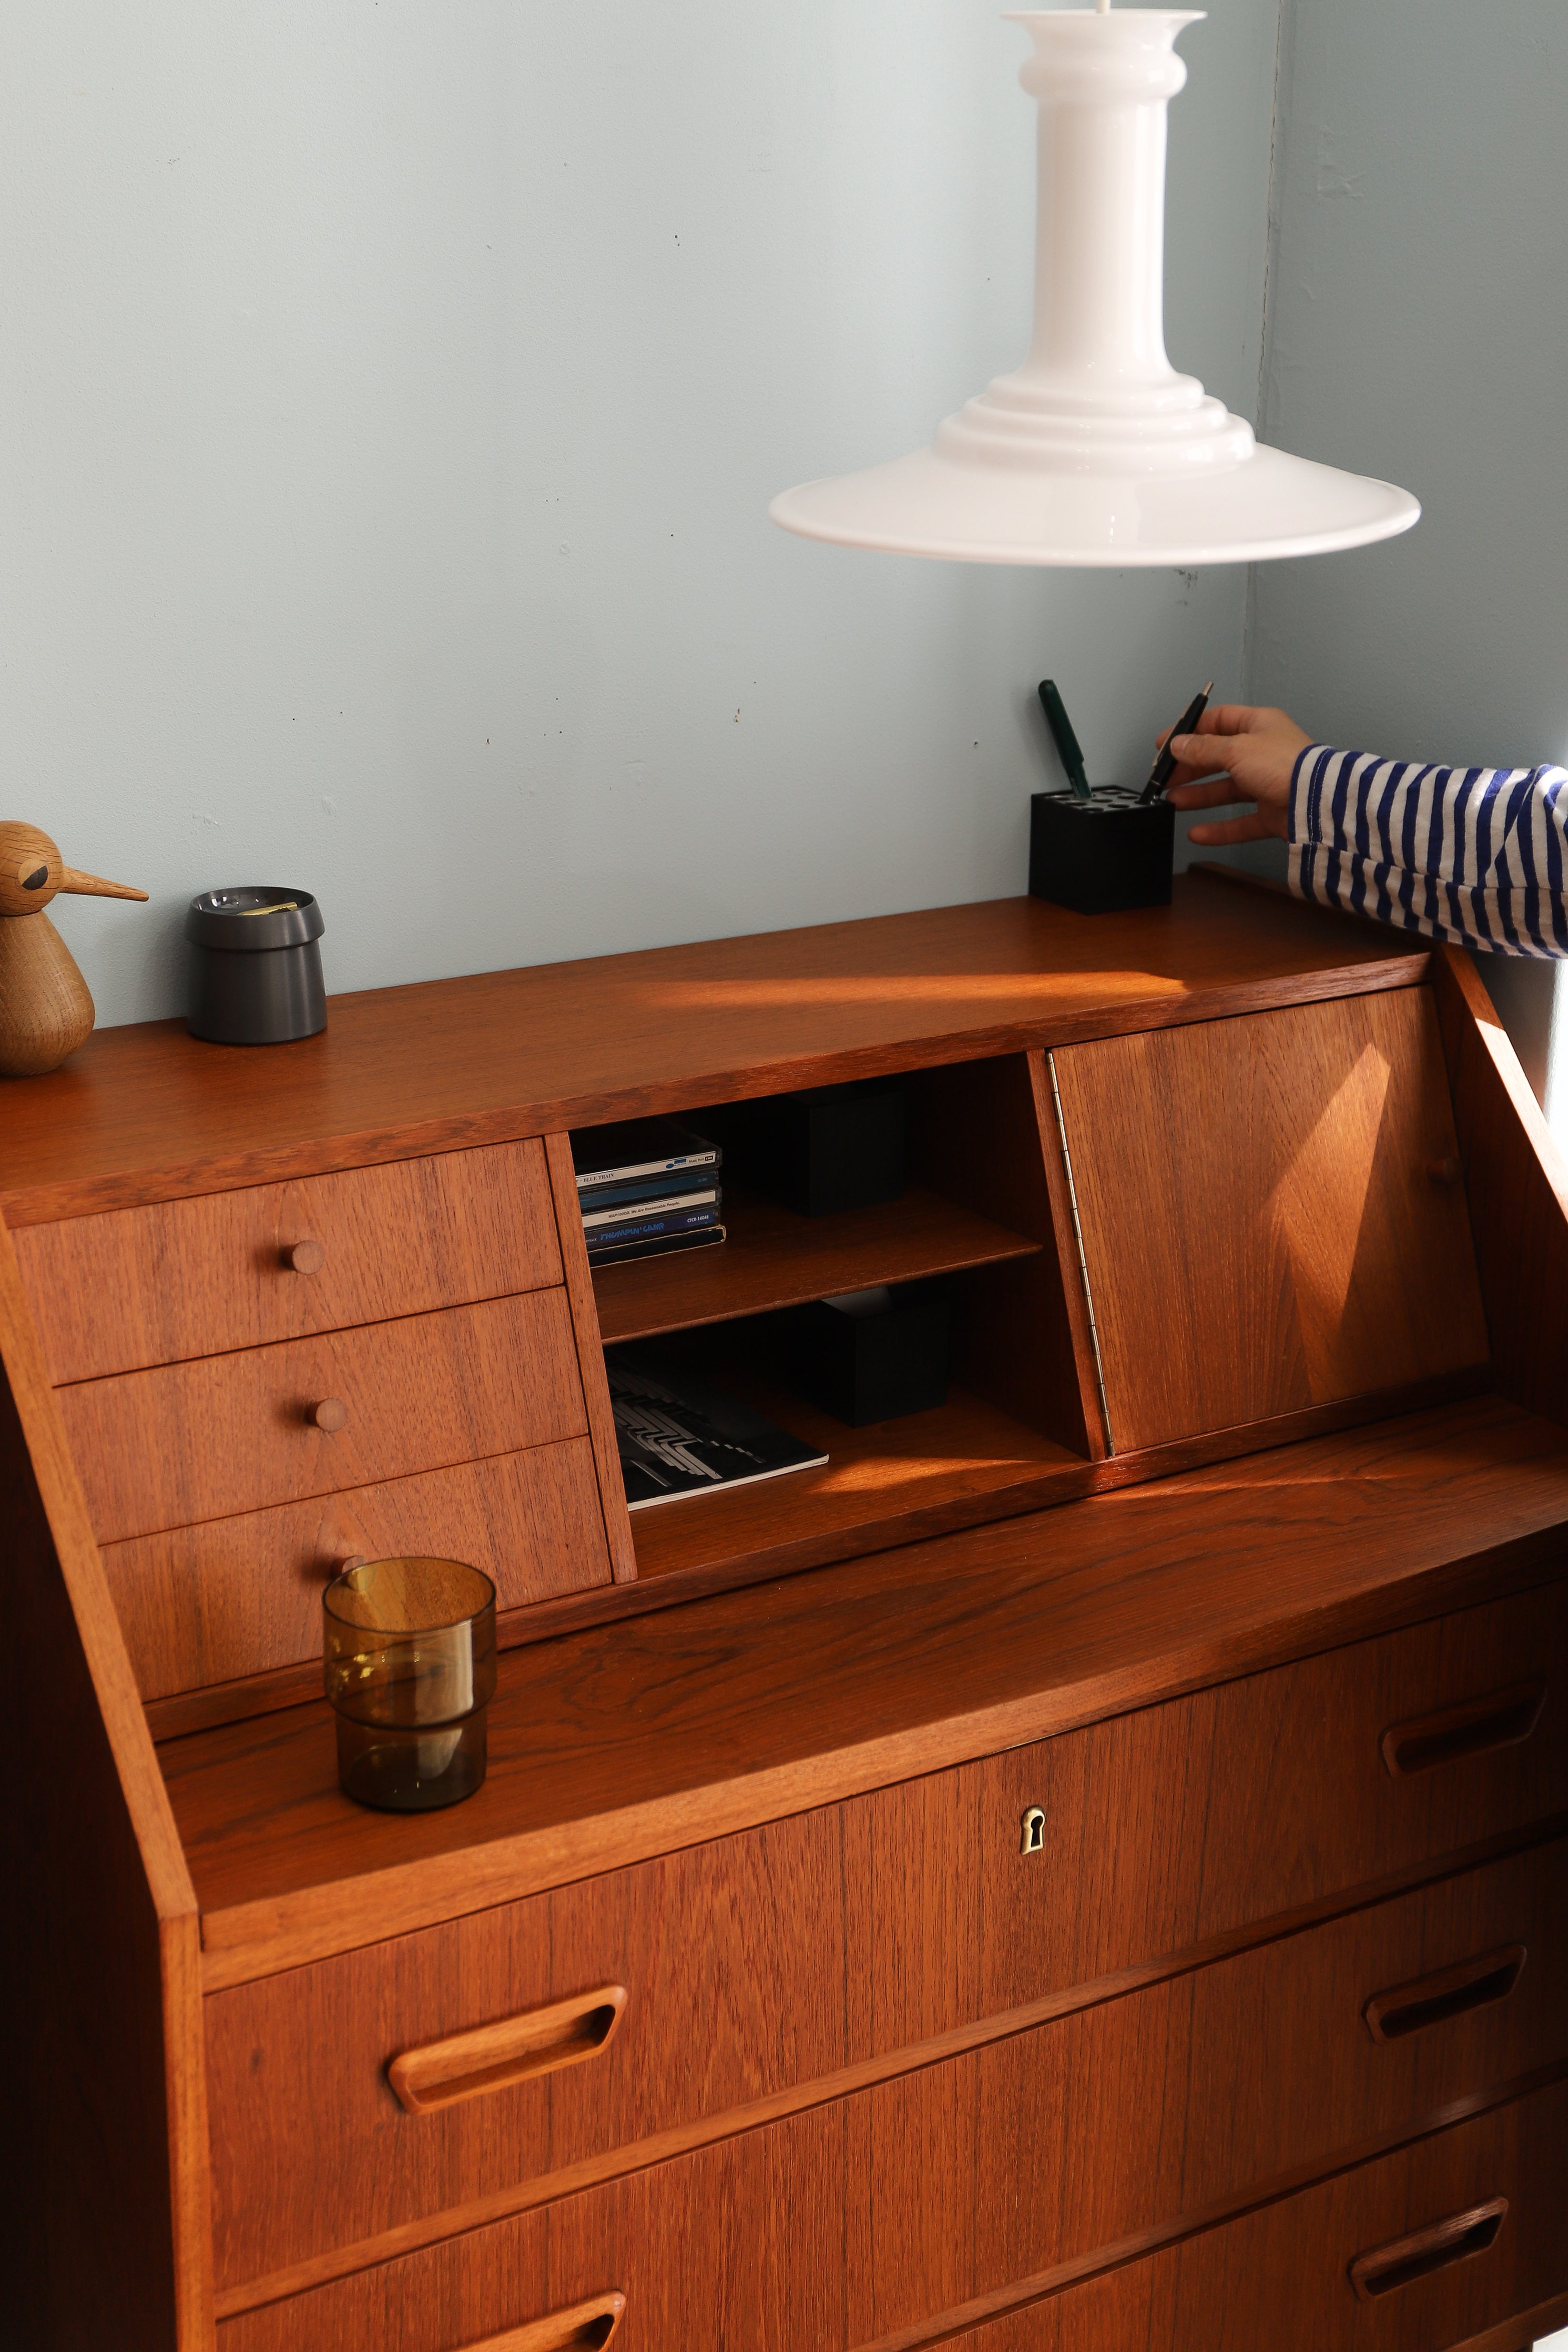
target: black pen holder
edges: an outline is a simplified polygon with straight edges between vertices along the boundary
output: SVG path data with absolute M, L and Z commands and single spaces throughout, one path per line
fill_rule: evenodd
M 1068 792 L 1040 793 L 1031 796 L 1029 894 L 1082 913 L 1102 913 L 1171 903 L 1176 811 L 1164 797 L 1145 805 L 1132 789 L 1102 787 L 1087 802 Z
M 327 1013 L 319 942 L 325 923 L 312 894 L 286 886 L 240 886 L 204 893 L 191 903 L 184 929 L 192 950 L 188 1026 L 194 1036 L 220 1044 L 249 1045 L 291 1042 L 315 1034 L 326 1027 Z

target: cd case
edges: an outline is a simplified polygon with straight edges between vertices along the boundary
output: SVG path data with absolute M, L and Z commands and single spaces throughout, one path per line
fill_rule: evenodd
M 655 1351 L 616 1349 L 607 1354 L 606 1366 L 629 1510 L 826 1465 L 829 1457 L 726 1394 L 666 1364 Z

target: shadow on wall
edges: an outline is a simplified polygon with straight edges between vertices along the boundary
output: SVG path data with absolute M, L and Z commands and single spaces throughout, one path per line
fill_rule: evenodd
M 1568 1090 L 1562 1069 L 1552 1085 L 1552 1033 L 1557 1000 L 1558 965 L 1538 960 L 1479 954 L 1471 958 L 1513 1043 L 1525 1074 L 1550 1121 L 1553 1119 L 1552 1096 L 1557 1097 L 1557 1120 L 1553 1122 L 1560 1144 L 1565 1141 L 1561 1126 L 1568 1126 Z M 1562 2352 L 1568 2352 L 1568 2337 L 1561 2338 Z

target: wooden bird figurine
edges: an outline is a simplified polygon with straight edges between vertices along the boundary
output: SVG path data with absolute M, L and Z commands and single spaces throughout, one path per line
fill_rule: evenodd
M 95 1010 L 89 992 L 68 947 L 43 909 L 58 892 L 145 901 L 148 893 L 64 866 L 57 845 L 37 827 L 20 823 L 0 822 L 0 1076 L 25 1076 L 51 1072 L 84 1042 L 94 1025 Z

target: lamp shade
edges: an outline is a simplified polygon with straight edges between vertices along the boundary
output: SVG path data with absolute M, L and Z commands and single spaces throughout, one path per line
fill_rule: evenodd
M 1407 491 L 1258 445 L 1250 426 L 1168 363 L 1164 343 L 1163 282 L 1166 108 L 1187 77 L 1174 41 L 1202 12 L 1104 8 L 1011 14 L 1033 45 L 1019 79 L 1039 107 L 1035 317 L 1029 357 L 941 424 L 932 446 L 886 464 L 798 486 L 772 500 L 770 517 L 788 530 L 838 544 L 959 561 L 1060 566 L 1193 566 L 1333 551 L 1388 538 L 1412 526 L 1421 509 Z

